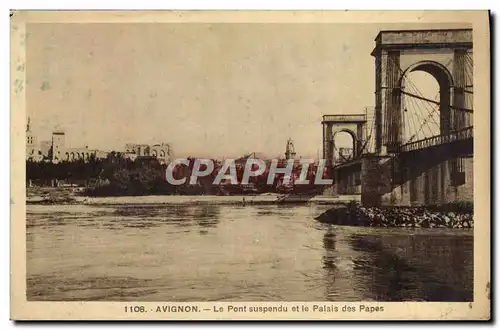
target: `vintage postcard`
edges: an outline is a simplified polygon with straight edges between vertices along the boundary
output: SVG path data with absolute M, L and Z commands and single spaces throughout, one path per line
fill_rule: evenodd
M 15 320 L 488 320 L 490 316 L 490 74 L 489 16 L 487 11 L 302 11 L 192 11 L 97 12 L 85 11 L 11 11 L 11 318 Z

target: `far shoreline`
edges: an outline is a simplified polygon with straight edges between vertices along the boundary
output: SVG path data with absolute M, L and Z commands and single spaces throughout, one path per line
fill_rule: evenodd
M 134 196 L 110 196 L 102 197 L 74 196 L 70 199 L 66 200 L 50 200 L 50 198 L 39 196 L 32 196 L 27 198 L 26 205 L 54 205 L 65 204 L 69 205 L 73 204 L 78 205 L 147 205 L 197 205 L 201 204 L 222 205 L 257 205 L 280 204 L 315 204 L 328 205 L 343 204 L 360 200 L 360 196 L 356 195 L 342 196 L 304 195 L 264 194 L 260 195 L 231 195 L 227 196 L 209 195 L 156 195 Z

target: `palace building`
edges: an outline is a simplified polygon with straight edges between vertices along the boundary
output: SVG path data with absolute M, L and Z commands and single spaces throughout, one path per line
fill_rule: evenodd
M 154 157 L 158 159 L 160 163 L 165 164 L 169 163 L 171 159 L 172 153 L 172 149 L 170 144 L 166 143 L 161 143 L 152 145 L 144 144 L 137 144 L 129 143 L 125 145 L 125 156 L 130 159 L 134 160 L 138 157 Z
M 28 118 L 26 129 L 26 160 L 38 162 L 48 162 L 57 163 L 65 161 L 71 162 L 82 160 L 86 162 L 93 158 L 96 159 L 102 159 L 107 158 L 109 152 L 96 149 L 89 149 L 88 146 L 82 147 L 66 147 L 66 133 L 62 130 L 56 130 L 52 132 L 52 137 L 50 141 L 42 141 L 38 144 L 36 135 L 33 133 L 31 125 L 30 118 Z M 156 157 L 162 164 L 170 162 L 172 151 L 171 145 L 166 143 L 153 144 L 155 145 L 139 144 L 127 144 L 124 151 L 121 152 L 125 157 L 134 160 L 138 157 Z

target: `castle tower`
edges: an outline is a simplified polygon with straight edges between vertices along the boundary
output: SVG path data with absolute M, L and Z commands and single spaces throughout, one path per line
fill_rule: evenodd
M 64 160 L 65 144 L 65 132 L 63 131 L 54 131 L 52 134 L 52 141 L 51 156 L 52 162 L 57 163 L 63 160 Z
M 288 159 L 294 159 L 296 155 L 296 154 L 293 142 L 291 138 L 289 138 L 287 142 L 286 150 L 285 154 L 285 158 Z
M 33 160 L 36 156 L 36 138 L 31 130 L 30 117 L 28 117 L 26 129 L 26 159 L 31 159 Z
M 27 147 L 34 147 L 36 143 L 36 141 L 35 136 L 34 136 L 32 131 L 31 130 L 30 117 L 28 117 L 28 119 L 26 129 L 26 135 L 27 141 L 26 139 Z

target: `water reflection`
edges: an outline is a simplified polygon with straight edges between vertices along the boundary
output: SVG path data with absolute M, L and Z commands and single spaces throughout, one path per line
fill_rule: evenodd
M 415 288 L 411 278 L 416 269 L 407 264 L 405 260 L 398 255 L 398 251 L 385 251 L 381 243 L 377 241 L 371 241 L 369 237 L 365 237 L 357 235 L 352 235 L 349 240 L 350 244 L 355 251 L 360 251 L 364 252 L 362 256 L 353 260 L 354 264 L 354 271 L 356 276 L 364 280 L 370 294 L 369 298 L 379 301 L 402 301 L 406 296 L 410 300 L 416 297 L 408 296 L 408 292 Z
M 324 254 L 323 259 L 323 267 L 325 271 L 325 296 L 327 300 L 345 300 L 406 301 L 471 301 L 473 296 L 472 236 L 438 235 L 431 232 L 422 232 L 416 235 L 410 231 L 381 232 L 371 229 L 351 229 L 362 233 L 345 231 L 341 227 L 329 226 L 323 237 Z
M 325 270 L 325 286 L 326 284 L 325 292 L 326 290 L 325 296 L 326 300 L 333 299 L 337 294 L 336 278 L 338 271 L 336 263 L 337 261 L 337 251 L 335 250 L 336 244 L 336 236 L 334 230 L 330 226 L 324 235 L 323 240 L 323 246 L 325 250 L 325 254 L 323 257 L 323 267 Z
M 381 235 L 377 236 L 367 235 L 350 235 L 349 243 L 354 251 L 364 252 L 354 260 L 354 271 L 356 278 L 365 283 L 369 290 L 364 290 L 366 298 L 381 301 L 401 301 L 406 300 L 419 301 L 472 301 L 472 270 L 470 260 L 470 255 L 466 258 L 458 243 L 469 245 L 470 238 L 448 236 L 420 235 Z

